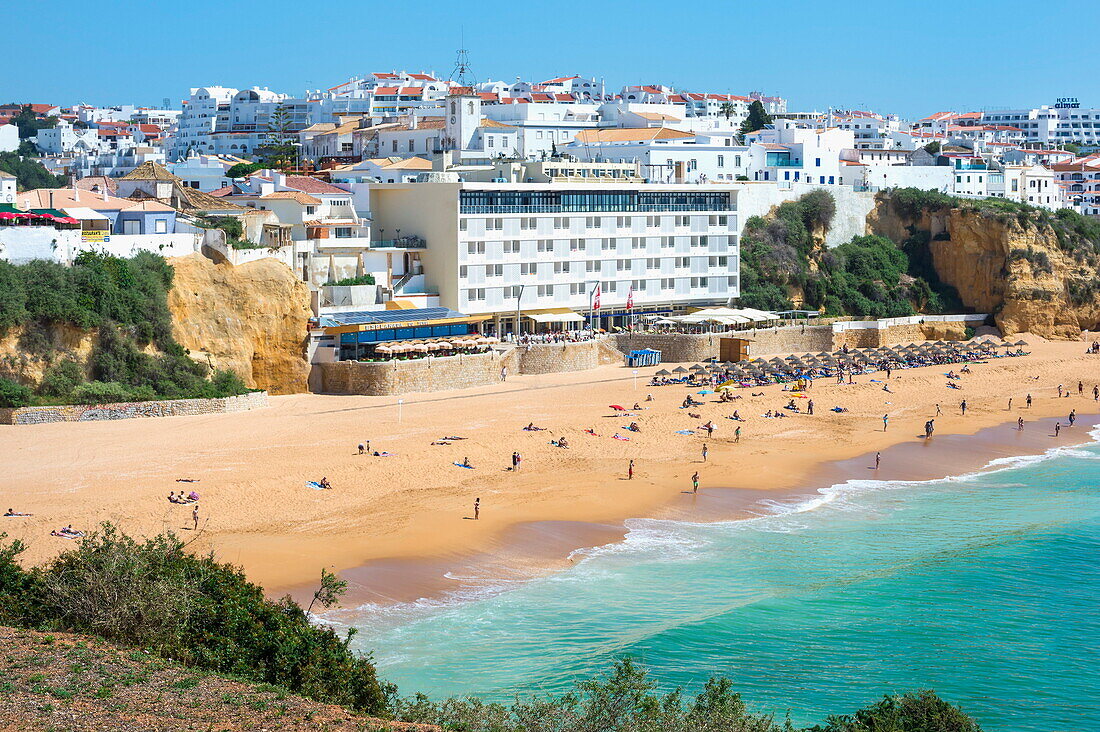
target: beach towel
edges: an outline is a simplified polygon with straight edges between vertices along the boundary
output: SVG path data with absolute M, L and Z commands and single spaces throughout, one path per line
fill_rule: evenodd
M 473 466 L 468 466 L 461 463 L 455 462 L 452 464 L 458 467 L 469 469 L 474 469 Z
M 623 406 L 619 405 L 609 405 L 609 409 L 610 408 L 616 411 L 626 411 L 626 410 Z
M 676 434 L 685 435 L 693 435 L 695 431 L 691 430 L 679 430 L 675 432 Z
M 618 434 L 616 434 L 611 437 L 615 439 L 623 441 L 630 441 L 629 437 L 622 436 Z
M 323 486 L 319 482 L 313 481 L 306 481 L 305 486 L 317 490 L 325 490 Z
M 698 392 L 697 393 L 697 394 L 702 395 L 708 395 L 714 393 L 713 391 L 709 390 L 702 390 Z

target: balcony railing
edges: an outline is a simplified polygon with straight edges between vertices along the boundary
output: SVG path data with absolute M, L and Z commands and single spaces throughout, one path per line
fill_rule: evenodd
M 398 239 L 382 240 L 374 241 L 370 243 L 370 248 L 375 249 L 424 249 L 428 246 L 426 242 L 422 237 L 416 236 L 406 236 Z

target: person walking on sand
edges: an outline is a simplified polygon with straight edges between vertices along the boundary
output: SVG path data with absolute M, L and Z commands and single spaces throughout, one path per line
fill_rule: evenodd
M 811 398 L 807 403 L 808 412 L 809 416 L 814 414 L 814 402 Z
M 739 443 L 740 438 L 741 434 L 741 428 L 742 427 L 738 426 L 735 429 L 735 434 L 734 432 L 735 439 L 735 443 Z
M 875 468 L 876 472 L 879 469 L 881 461 L 881 452 L 876 452 L 875 461 Z
M 473 506 L 474 520 L 479 520 L 480 502 L 480 498 L 476 496 Z
M 197 531 L 199 520 L 199 506 L 196 504 L 193 508 L 192 514 L 193 526 L 193 530 Z
M 693 490 L 693 494 L 697 494 L 698 489 L 699 485 L 699 474 L 696 470 L 693 474 L 691 478 Z
M 701 454 L 703 462 L 707 462 L 707 459 L 709 452 L 707 444 L 703 443 Z
M 1011 396 L 1008 400 L 1008 410 L 1011 411 L 1012 407 L 1013 398 Z
M 1062 384 L 1058 384 L 1057 389 L 1058 398 L 1061 398 L 1063 394 L 1063 386 Z
M 1026 407 L 1030 409 L 1032 405 L 1032 400 L 1033 402 L 1032 396 L 1029 392 L 1026 397 Z
M 882 418 L 883 426 L 883 431 L 886 432 L 888 427 L 889 416 L 888 414 L 884 414 Z
M 632 480 L 634 475 L 634 459 L 630 459 L 628 466 L 628 480 Z
M 1083 395 L 1083 391 L 1084 387 L 1083 386 L 1083 381 L 1079 380 L 1078 385 L 1078 390 L 1079 396 Z
M 965 416 L 967 408 L 967 402 L 965 399 L 961 401 L 960 406 L 962 415 Z
M 938 403 L 934 406 L 936 406 L 936 415 L 937 417 L 941 415 L 942 414 L 941 407 L 939 403 Z
M 501 382 L 507 382 L 507 366 L 501 366 L 500 377 Z

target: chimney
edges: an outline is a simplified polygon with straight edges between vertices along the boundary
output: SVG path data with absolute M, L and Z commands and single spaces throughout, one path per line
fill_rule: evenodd
M 410 113 L 408 121 L 408 130 L 416 130 L 418 124 L 417 117 L 414 113 Z

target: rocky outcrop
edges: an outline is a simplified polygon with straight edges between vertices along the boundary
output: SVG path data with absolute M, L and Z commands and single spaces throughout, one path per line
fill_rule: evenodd
M 40 384 L 46 370 L 52 365 L 62 360 L 72 360 L 86 371 L 91 354 L 98 337 L 98 329 L 82 329 L 63 323 L 41 325 L 37 323 L 12 327 L 0 340 L 0 377 L 10 379 L 34 388 Z
M 284 264 L 274 259 L 263 259 L 236 266 L 225 262 L 217 264 L 198 254 L 168 260 L 176 273 L 168 297 L 175 339 L 195 357 L 216 367 L 235 370 L 250 387 L 264 389 L 273 394 L 306 392 L 309 369 L 306 357 L 308 319 L 311 315 L 308 287 Z
M 1080 339 L 1082 330 L 1093 330 L 1100 326 L 1100 297 L 1097 267 L 1062 246 L 1057 229 L 1037 216 L 1019 215 L 977 206 L 948 207 L 901 216 L 887 196 L 881 196 L 867 220 L 868 233 L 884 236 L 900 243 L 915 235 L 926 238 L 935 271 L 944 283 L 954 286 L 967 309 L 991 313 L 1004 336 L 1027 331 L 1052 339 Z

